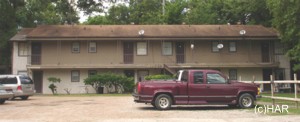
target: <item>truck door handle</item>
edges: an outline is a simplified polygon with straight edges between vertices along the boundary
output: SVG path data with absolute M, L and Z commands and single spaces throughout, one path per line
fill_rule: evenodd
M 210 86 L 206 86 L 206 88 L 210 88 Z

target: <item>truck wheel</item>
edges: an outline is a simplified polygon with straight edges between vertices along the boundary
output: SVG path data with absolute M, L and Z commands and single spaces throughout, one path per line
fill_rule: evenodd
M 239 106 L 242 108 L 250 108 L 254 106 L 254 100 L 253 96 L 248 93 L 246 93 L 242 94 L 239 98 Z
M 166 110 L 170 109 L 172 102 L 172 100 L 170 96 L 165 94 L 160 94 L 162 95 L 157 96 L 155 100 L 155 107 L 160 110 Z

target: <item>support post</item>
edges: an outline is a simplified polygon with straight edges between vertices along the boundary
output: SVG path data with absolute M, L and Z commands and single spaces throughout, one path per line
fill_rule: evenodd
M 297 90 L 298 87 L 297 76 L 295 72 L 294 77 L 294 82 L 295 80 L 294 87 L 295 99 L 297 99 L 298 88 Z M 296 104 L 297 110 L 299 107 L 298 100 L 297 102 L 296 100 Z
M 275 105 L 275 99 L 273 98 L 274 96 L 274 82 L 273 77 L 274 76 L 270 75 L 270 79 L 271 89 L 271 93 L 272 103 L 274 107 Z
M 297 76 L 298 75 L 294 74 L 294 78 L 295 84 L 294 82 L 294 87 L 295 91 L 294 89 L 295 93 L 295 99 L 297 99 L 297 91 L 298 93 L 297 84 L 298 86 L 297 81 Z
M 253 74 L 253 78 L 252 83 L 254 83 L 256 79 L 256 78 Z

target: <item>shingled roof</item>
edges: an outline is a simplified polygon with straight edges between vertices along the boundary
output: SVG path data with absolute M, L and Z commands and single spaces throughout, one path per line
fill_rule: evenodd
M 116 39 L 120 40 L 145 39 L 153 40 L 162 39 L 193 39 L 197 40 L 214 39 L 242 39 L 278 39 L 278 34 L 274 29 L 268 28 L 258 25 L 42 25 L 33 29 L 26 34 L 25 38 L 28 40 L 85 40 L 109 40 Z M 141 30 L 144 30 L 144 34 L 139 36 L 138 32 Z M 240 32 L 241 30 L 245 30 L 246 34 L 241 36 Z M 11 40 L 13 41 L 18 40 L 18 38 L 13 37 Z M 20 35 L 19 33 L 15 36 Z

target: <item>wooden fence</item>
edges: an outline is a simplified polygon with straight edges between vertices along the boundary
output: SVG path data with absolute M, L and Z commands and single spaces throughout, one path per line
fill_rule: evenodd
M 298 84 L 300 84 L 300 81 L 297 80 L 297 77 L 295 73 L 294 75 L 294 80 L 283 80 L 277 81 L 277 80 L 275 81 L 272 75 L 270 77 L 271 81 L 239 81 L 242 82 L 248 83 L 265 84 L 271 84 L 271 96 L 261 96 L 267 98 L 271 98 L 272 100 L 273 105 L 275 105 L 275 100 L 281 100 L 292 101 L 296 103 L 297 110 L 299 107 L 300 98 L 297 97 L 298 93 Z M 275 84 L 294 84 L 294 94 L 295 94 L 294 98 L 286 97 L 278 97 L 274 96 L 275 86 Z

